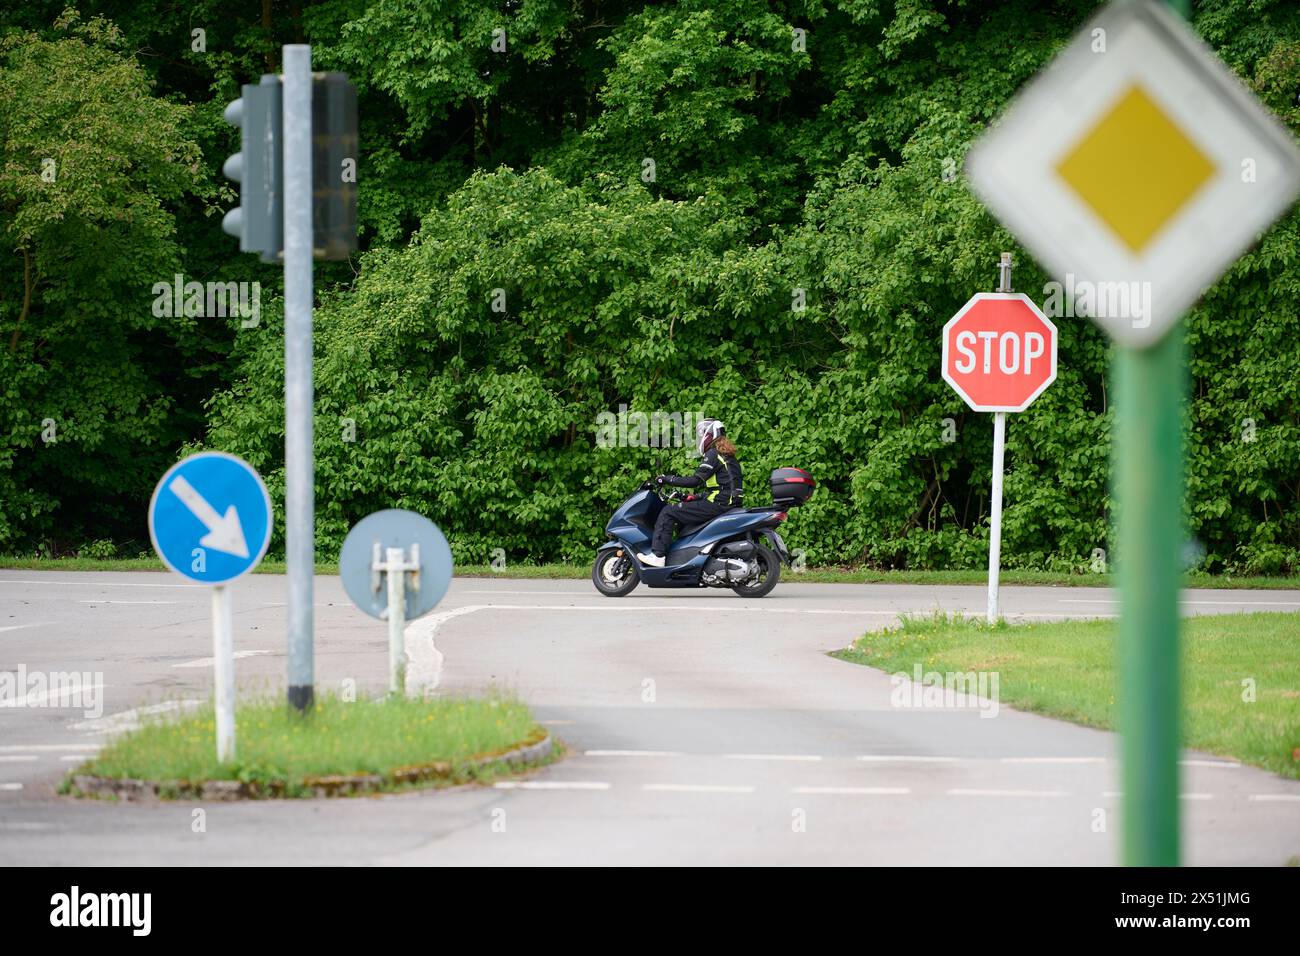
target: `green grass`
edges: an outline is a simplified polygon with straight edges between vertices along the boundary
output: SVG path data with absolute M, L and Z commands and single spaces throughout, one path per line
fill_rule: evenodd
M 834 657 L 910 676 L 918 661 L 926 671 L 950 672 L 997 671 L 1001 704 L 1108 730 L 1115 727 L 1115 622 L 1110 620 L 988 625 L 982 620 L 939 617 L 905 618 L 898 627 L 866 635 Z M 1257 613 L 1187 618 L 1183 632 L 1183 739 L 1187 746 L 1252 764 L 1300 780 L 1300 760 L 1292 754 L 1300 745 L 1300 613 Z M 1243 702 L 1243 679 L 1255 680 L 1255 702 Z
M 980 585 L 988 583 L 985 570 L 894 571 L 860 567 L 838 566 L 813 568 L 800 572 L 783 569 L 783 580 L 789 583 L 868 583 L 938 585 Z M 0 555 L 0 569 L 19 570 L 102 571 L 164 571 L 163 563 L 155 557 L 102 559 L 82 558 L 42 558 Z M 512 579 L 587 579 L 591 571 L 590 564 L 513 564 L 498 572 L 486 564 L 455 566 L 455 576 Z M 1225 589 L 1300 589 L 1300 577 L 1238 577 L 1230 575 L 1214 575 L 1197 572 L 1184 576 L 1186 587 Z M 1000 582 L 1009 585 L 1050 586 L 1108 586 L 1114 582 L 1110 574 L 1076 574 L 1040 571 L 1012 571 L 1002 571 Z M 285 561 L 268 559 L 261 563 L 254 573 L 285 574 Z M 337 562 L 317 561 L 317 574 L 338 574 Z
M 444 782 L 457 782 L 493 773 L 465 766 L 470 758 L 501 753 L 545 736 L 525 705 L 508 697 L 423 699 L 395 697 L 349 702 L 330 696 L 319 698 L 306 719 L 290 711 L 281 698 L 257 700 L 238 705 L 236 717 L 236 761 L 219 765 L 215 752 L 215 715 L 211 706 L 147 723 L 115 739 L 97 756 L 73 772 L 115 778 L 194 783 L 211 780 L 236 780 L 283 792 L 287 796 L 300 795 L 315 777 L 367 774 L 387 775 L 401 769 L 444 764 L 436 775 Z M 401 789 L 395 782 L 382 789 Z

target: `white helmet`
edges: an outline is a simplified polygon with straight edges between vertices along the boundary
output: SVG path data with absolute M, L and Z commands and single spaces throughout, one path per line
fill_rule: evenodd
M 725 430 L 723 423 L 717 419 L 706 418 L 699 421 L 696 427 L 697 449 L 702 456 L 707 449 Z

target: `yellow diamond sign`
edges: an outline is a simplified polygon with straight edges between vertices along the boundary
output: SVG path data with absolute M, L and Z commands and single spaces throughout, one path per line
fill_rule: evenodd
M 1121 343 L 1139 347 L 1154 344 L 1292 202 L 1300 188 L 1300 153 L 1293 138 L 1184 22 L 1155 0 L 1115 0 L 1100 11 L 1029 85 L 972 148 L 965 164 L 972 188 L 1062 287 L 1078 291 L 1050 319 L 1092 318 Z
M 1130 87 L 1115 105 L 1056 166 L 1057 173 L 1134 253 L 1140 253 L 1159 230 L 1178 213 L 1215 172 L 1215 165 L 1139 85 Z

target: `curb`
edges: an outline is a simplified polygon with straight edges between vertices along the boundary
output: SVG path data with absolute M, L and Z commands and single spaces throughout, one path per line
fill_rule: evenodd
M 540 740 L 520 745 L 500 753 L 473 757 L 461 762 L 440 761 L 396 768 L 384 774 L 330 775 L 304 778 L 300 792 L 289 795 L 283 782 L 260 784 L 234 780 L 185 781 L 181 780 L 154 781 L 125 778 L 112 778 L 86 774 L 73 774 L 70 783 L 81 795 L 114 798 L 129 802 L 189 798 L 217 802 L 253 799 L 341 797 L 382 793 L 384 785 L 407 784 L 450 779 L 459 772 L 496 768 L 516 770 L 550 756 L 554 749 L 554 739 L 547 732 Z

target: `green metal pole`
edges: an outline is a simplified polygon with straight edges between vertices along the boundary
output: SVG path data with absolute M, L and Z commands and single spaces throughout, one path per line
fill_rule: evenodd
M 1184 335 L 1179 324 L 1156 346 L 1144 349 L 1118 348 L 1113 367 L 1116 413 L 1112 476 L 1117 511 L 1116 560 L 1120 596 L 1118 708 L 1121 735 L 1123 863 L 1130 866 L 1175 866 L 1179 864 L 1179 724 L 1180 690 L 1179 594 L 1182 573 L 1184 464 L 1181 414 L 1187 388 Z
M 1180 641 L 1178 605 L 1182 571 L 1184 472 L 1182 412 L 1187 392 L 1185 341 L 1181 322 L 1162 341 L 1147 349 L 1118 348 L 1113 367 L 1116 413 L 1112 468 L 1113 496 L 1116 506 L 1116 556 L 1121 612 L 1118 639 L 1118 712 L 1121 741 L 1123 862 L 1129 866 L 1178 866 L 1179 862 Z M 1190 0 L 1165 0 L 1175 12 L 1190 18 Z

